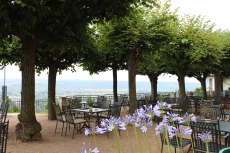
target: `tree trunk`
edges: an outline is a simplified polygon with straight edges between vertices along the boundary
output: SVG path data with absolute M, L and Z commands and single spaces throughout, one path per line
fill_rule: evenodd
M 204 99 L 207 99 L 207 95 L 206 86 L 206 78 L 202 78 L 200 81 L 203 95 Z
M 185 82 L 185 72 L 181 72 L 176 76 L 178 76 L 179 90 L 180 94 L 180 98 L 185 98 L 186 97 Z
M 54 63 L 50 64 L 49 69 L 48 84 L 48 120 L 56 120 L 56 116 L 55 111 L 53 107 L 53 103 L 57 102 L 56 101 L 55 96 L 56 98 L 56 79 L 57 71 L 58 67 L 57 69 L 57 65 L 54 61 Z
M 16 138 L 21 140 L 24 141 L 37 140 L 41 140 L 42 136 L 40 132 L 42 128 L 40 124 L 40 123 L 37 122 L 35 114 L 35 57 L 36 51 L 37 41 L 30 38 L 24 38 L 23 40 L 22 38 L 23 56 L 21 68 L 22 72 L 22 81 L 21 102 L 21 108 L 20 113 L 18 116 L 19 123 L 16 126 L 15 133 L 16 131 Z
M 128 62 L 128 74 L 129 90 L 129 100 L 130 114 L 133 114 L 134 112 L 138 107 L 137 107 L 136 90 L 136 70 L 137 64 L 136 51 L 129 51 L 128 55 L 128 59 L 127 64 Z
M 215 96 L 221 96 L 221 82 L 222 84 L 221 79 L 221 75 L 220 77 L 221 72 L 218 70 L 214 72 L 214 80 L 215 84 L 214 82 L 215 86 Z
M 184 99 L 183 100 L 183 106 L 182 106 L 184 114 L 186 111 L 187 113 L 189 102 L 188 100 L 185 100 L 186 96 L 185 83 L 185 79 L 186 73 L 182 71 L 178 74 L 179 91 L 180 93 L 180 98 Z
M 151 87 L 151 100 L 156 101 L 157 99 L 157 86 L 158 80 L 157 82 L 159 74 L 155 74 L 151 75 L 149 73 L 148 77 L 150 81 Z
M 117 69 L 115 68 L 113 68 L 113 90 L 114 102 L 118 102 L 118 98 L 117 87 Z

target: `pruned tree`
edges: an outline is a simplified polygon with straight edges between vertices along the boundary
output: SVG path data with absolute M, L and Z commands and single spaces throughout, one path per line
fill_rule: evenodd
M 93 50 L 87 50 L 84 54 L 80 64 L 83 68 L 83 70 L 88 70 L 91 75 L 94 74 L 98 74 L 105 71 L 112 70 L 113 78 L 113 91 L 114 101 L 118 101 L 117 82 L 117 71 L 127 69 L 125 53 L 120 51 L 119 49 L 113 47 L 113 42 L 111 42 L 109 38 L 108 38 L 112 28 L 112 22 L 108 21 L 108 22 L 100 24 L 96 24 L 91 28 L 95 30 L 95 32 L 93 35 L 95 42 L 95 46 L 97 49 L 97 51 Z
M 110 19 L 116 16 L 123 16 L 130 12 L 133 9 L 132 4 L 137 1 L 132 0 L 120 1 L 122 0 L 98 1 L 100 0 L 92 1 L 86 1 L 82 0 L 78 1 L 70 0 L 66 1 L 58 0 L 50 0 L 42 1 L 32 0 L 28 1 L 14 0 L 12 1 L 1 1 L 0 4 L 0 22 L 5 24 L 0 24 L 0 31 L 1 43 L 4 39 L 8 39 L 11 36 L 16 36 L 21 39 L 22 47 L 22 54 L 23 58 L 21 62 L 22 80 L 22 88 L 21 95 L 22 103 L 19 116 L 18 114 L 19 123 L 16 126 L 16 132 L 17 138 L 23 141 L 34 140 L 41 140 L 42 138 L 40 131 L 42 129 L 40 124 L 36 120 L 34 103 L 35 99 L 35 68 L 36 50 L 39 43 L 44 40 L 52 40 L 59 35 L 62 35 L 76 28 L 72 26 L 76 21 L 83 26 L 78 30 L 84 29 L 93 19 L 97 19 L 99 21 L 106 19 Z

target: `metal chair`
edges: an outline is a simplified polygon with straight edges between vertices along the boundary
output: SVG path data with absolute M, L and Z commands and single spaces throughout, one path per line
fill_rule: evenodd
M 123 96 L 122 99 L 121 103 L 122 107 L 122 109 L 125 109 L 126 111 L 126 108 L 129 108 L 129 101 L 128 96 Z
M 172 105 L 171 108 L 170 112 L 181 115 L 185 112 L 183 107 L 187 102 L 188 104 L 188 99 L 178 98 L 177 97 L 175 104 L 176 102 L 176 105 Z
M 199 134 L 202 134 L 200 133 L 209 131 L 212 137 L 212 140 L 209 142 L 208 143 L 209 152 L 212 153 L 218 153 L 222 148 L 226 148 L 228 146 L 222 145 L 221 140 L 221 136 L 219 120 L 214 120 L 200 119 L 195 122 L 191 122 L 191 127 L 193 131 L 192 136 L 193 147 L 194 151 L 204 152 L 208 151 L 206 149 L 206 143 L 205 143 L 200 139 Z
M 167 97 L 165 98 L 165 102 L 167 102 L 169 104 L 175 104 L 176 102 L 176 98 L 174 98 Z
M 144 108 L 143 105 L 147 105 L 147 100 L 143 99 L 139 99 L 141 100 L 137 100 L 138 108 L 138 109 L 143 108 Z
M 66 128 L 65 135 L 66 137 L 67 128 L 68 124 L 70 129 L 70 125 L 73 125 L 74 127 L 74 129 L 72 135 L 72 140 L 74 136 L 74 132 L 76 129 L 78 133 L 80 131 L 81 134 L 81 128 L 82 130 L 81 123 L 87 124 L 86 123 L 87 121 L 83 119 L 75 119 L 71 111 L 71 110 L 63 112 L 65 113 L 66 123 Z
M 191 140 L 186 138 L 181 138 L 177 136 L 172 137 L 174 138 L 164 137 L 167 136 L 163 133 L 160 133 L 161 145 L 162 143 L 161 149 L 161 153 L 163 152 L 163 149 L 164 145 L 172 145 L 170 146 L 174 147 L 174 152 L 176 153 L 176 148 L 180 148 L 181 149 L 188 145 L 191 145 Z M 157 118 L 158 125 L 163 119 L 164 118 L 162 118 Z M 173 125 L 177 127 L 178 129 L 179 125 L 178 122 L 174 122 L 174 124 Z M 167 138 L 168 142 L 166 140 Z M 169 142 L 170 144 L 167 143 Z M 171 124 L 173 123 L 169 123 Z
M 56 133 L 58 122 L 61 122 L 62 124 L 62 129 L 61 136 L 63 134 L 64 124 L 66 121 L 65 117 L 64 117 L 62 112 L 61 111 L 59 104 L 53 103 L 54 111 L 55 109 L 56 119 L 57 117 L 56 122 L 55 133 Z
M 221 118 L 222 116 L 221 106 L 211 105 L 201 105 L 200 108 L 200 118 L 202 119 L 206 119 L 204 118 L 209 119 L 216 120 Z
M 6 119 L 9 106 L 9 103 L 5 102 L 2 102 L 2 109 L 0 111 L 1 111 L 0 116 L 0 122 L 5 122 Z
M 7 144 L 8 134 L 9 120 L 6 122 L 0 122 L 0 152 L 2 153 L 6 153 L 6 148 Z

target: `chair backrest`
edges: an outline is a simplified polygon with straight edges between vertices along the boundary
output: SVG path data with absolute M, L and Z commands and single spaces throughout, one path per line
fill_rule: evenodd
M 65 114 L 66 122 L 74 124 L 74 118 L 72 113 L 70 109 L 69 111 L 65 111 L 64 114 Z
M 139 100 L 137 100 L 138 108 L 143 108 L 143 105 L 147 105 L 147 103 L 148 105 L 147 100 L 141 99 Z
M 124 106 L 129 106 L 129 101 L 128 96 L 123 96 L 122 99 L 121 104 Z
M 0 152 L 2 153 L 6 153 L 6 148 L 7 144 L 8 134 L 9 121 L 5 122 L 0 122 Z
M 103 100 L 100 106 L 101 108 L 105 108 L 108 109 L 111 103 L 111 100 L 105 100 L 104 102 Z
M 55 112 L 57 120 L 62 121 L 63 123 L 64 120 L 62 115 L 64 114 L 62 113 L 59 105 L 60 104 L 53 103 L 53 105 Z
M 174 104 L 176 102 L 176 98 L 174 98 L 167 97 L 165 98 L 165 102 L 167 102 L 169 104 Z
M 203 142 L 199 136 L 199 134 L 202 134 L 202 132 L 210 132 L 212 139 L 209 143 L 209 152 L 216 153 L 218 153 L 221 148 L 221 138 L 220 127 L 219 120 L 214 120 L 200 119 L 195 122 L 191 122 L 191 127 L 193 131 L 192 136 L 193 143 L 194 149 L 194 151 L 197 151 L 206 152 L 206 143 Z
M 1 122 L 5 122 L 7 116 L 9 105 L 9 103 L 5 102 L 1 102 L 6 104 L 3 104 L 1 109 L 1 113 L 0 116 L 1 114 L 0 119 Z
M 111 115 L 109 116 L 120 117 L 120 114 L 122 105 L 118 104 L 114 104 L 110 107 L 111 111 Z
M 200 108 L 200 118 L 205 119 L 203 118 L 209 119 L 216 120 L 220 118 L 222 114 L 221 113 L 221 106 L 211 105 L 201 105 Z

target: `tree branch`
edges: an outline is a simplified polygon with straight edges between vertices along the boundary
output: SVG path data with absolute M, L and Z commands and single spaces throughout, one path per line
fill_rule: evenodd
M 69 12 L 62 21 L 57 28 L 53 33 L 55 36 L 60 30 L 61 32 L 61 30 L 69 19 L 71 15 L 71 11 L 69 11 Z M 71 8 L 72 6 L 72 10 L 73 9 L 76 3 L 76 2 L 77 1 L 73 2 Z

